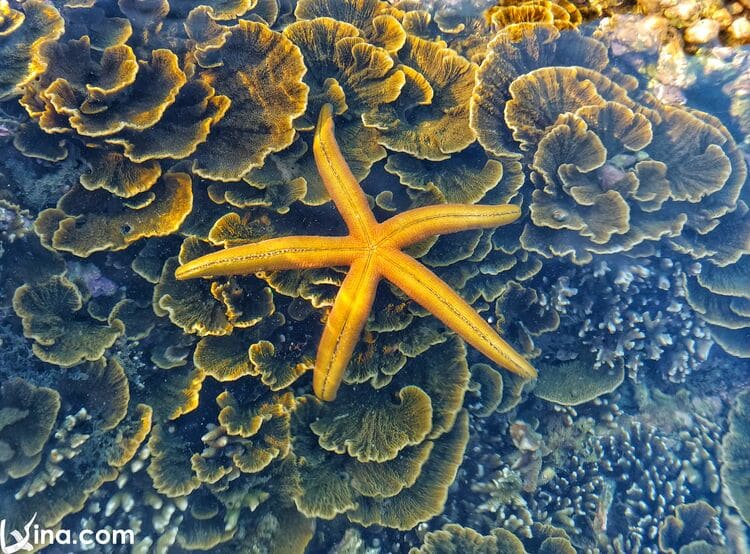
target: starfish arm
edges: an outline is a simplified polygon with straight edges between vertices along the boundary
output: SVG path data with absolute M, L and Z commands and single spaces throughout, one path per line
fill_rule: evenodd
M 491 326 L 464 300 L 443 281 L 423 265 L 407 255 L 395 249 L 384 249 L 378 259 L 378 267 L 381 274 L 419 304 L 429 311 L 471 345 L 502 367 L 527 379 L 536 378 L 536 372 L 526 359 L 517 352 L 493 330 Z
M 377 223 L 368 203 L 367 199 L 358 182 L 346 162 L 335 140 L 332 106 L 326 103 L 321 110 L 314 136 L 313 151 L 318 171 L 327 191 L 341 215 L 352 235 L 364 239 L 372 237 L 372 230 Z
M 521 215 L 520 207 L 510 204 L 492 205 L 439 204 L 415 209 L 397 215 L 389 219 L 379 226 L 378 235 L 382 245 L 399 249 L 431 236 L 473 229 L 486 228 L 493 228 L 511 223 Z
M 355 257 L 364 251 L 361 242 L 349 237 L 290 236 L 276 238 L 229 248 L 199 257 L 178 267 L 175 273 L 176 278 L 182 280 L 198 277 L 211 277 L 228 275 L 249 274 L 264 271 L 291 269 L 302 269 L 349 265 Z
M 354 261 L 336 297 L 333 307 L 328 316 L 318 349 L 313 378 L 313 386 L 316 396 L 322 400 L 331 401 L 335 399 L 338 389 L 372 307 L 379 278 L 372 256 L 365 256 Z

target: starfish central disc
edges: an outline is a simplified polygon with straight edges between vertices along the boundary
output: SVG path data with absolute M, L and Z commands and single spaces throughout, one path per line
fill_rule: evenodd
M 380 278 L 385 278 L 426 309 L 475 348 L 506 369 L 528 379 L 536 377 L 536 372 L 529 362 L 500 337 L 486 321 L 448 285 L 422 264 L 401 251 L 406 247 L 430 236 L 481 228 L 493 228 L 513 222 L 520 216 L 520 208 L 514 205 L 441 204 L 409 210 L 378 224 L 365 195 L 347 164 L 335 140 L 332 107 L 327 104 L 322 108 L 315 133 L 313 151 L 317 167 L 326 189 L 347 226 L 349 234 L 343 237 L 311 236 L 280 237 L 218 251 L 193 260 L 179 267 L 175 274 L 178 279 L 257 273 L 263 271 L 344 266 L 350 267 L 325 323 L 314 367 L 313 388 L 319 399 L 330 401 L 335 398 L 348 364 L 371 310 Z

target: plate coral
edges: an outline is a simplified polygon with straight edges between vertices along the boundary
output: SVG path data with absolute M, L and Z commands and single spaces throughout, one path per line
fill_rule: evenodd
M 0 0 L 0 519 L 9 538 L 30 521 L 52 530 L 133 530 L 132 545 L 95 545 L 95 552 L 239 552 L 732 553 L 747 550 L 750 509 L 748 394 L 750 371 L 749 7 L 746 1 L 572 0 Z

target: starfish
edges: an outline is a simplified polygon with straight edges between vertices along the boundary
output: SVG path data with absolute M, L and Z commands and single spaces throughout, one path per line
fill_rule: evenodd
M 286 236 L 228 248 L 194 259 L 176 269 L 176 279 L 257 273 L 263 271 L 345 266 L 349 269 L 327 318 L 318 349 L 313 375 L 313 389 L 319 400 L 334 401 L 348 364 L 372 308 L 379 280 L 384 277 L 486 356 L 501 366 L 525 378 L 536 378 L 536 370 L 493 330 L 491 326 L 447 284 L 422 264 L 402 251 L 406 247 L 430 236 L 480 228 L 491 228 L 510 223 L 520 217 L 520 207 L 513 205 L 442 204 L 417 208 L 398 214 L 383 222 L 378 223 L 359 184 L 347 164 L 335 140 L 332 107 L 327 103 L 321 110 L 314 136 L 313 152 L 316 165 L 326 189 L 348 228 L 347 236 Z

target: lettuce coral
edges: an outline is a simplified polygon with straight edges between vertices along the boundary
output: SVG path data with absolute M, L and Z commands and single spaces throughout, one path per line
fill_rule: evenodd
M 32 80 L 34 76 L 33 72 L 40 45 L 48 40 L 56 41 L 64 32 L 64 22 L 59 12 L 51 5 L 39 0 L 34 0 L 24 3 L 20 10 L 12 8 L 8 2 L 4 0 L 0 5 L 0 61 L 0 101 L 19 94 L 22 86 Z
M 51 433 L 60 408 L 60 396 L 55 390 L 43 387 L 37 387 L 21 379 L 17 378 L 3 383 L 0 387 L 0 459 L 0 484 L 10 478 L 17 479 L 31 473 L 40 462 L 42 450 Z
M 20 378 L 4 381 L 0 390 L 0 410 L 2 425 L 0 432 L 0 448 L 3 452 L 0 506 L 10 519 L 10 523 L 19 529 L 35 512 L 40 526 L 54 527 L 68 514 L 79 511 L 93 492 L 106 482 L 116 479 L 122 467 L 129 462 L 150 430 L 152 411 L 147 405 L 131 403 L 128 382 L 121 366 L 114 360 L 102 360 L 82 365 L 50 380 L 50 387 L 37 387 Z
M 659 548 L 669 554 L 704 549 L 710 552 L 721 552 L 720 546 L 712 544 L 714 538 L 711 531 L 711 527 L 716 525 L 717 521 L 718 511 L 706 502 L 701 500 L 696 502 L 680 505 L 675 510 L 675 515 L 668 517 L 659 529 Z
M 306 70 L 299 51 L 290 41 L 261 23 L 242 21 L 235 27 L 228 29 L 221 47 L 214 52 L 218 58 L 206 69 L 199 73 L 199 79 L 232 100 L 224 118 L 220 119 L 204 144 L 196 152 L 193 171 L 202 177 L 225 181 L 236 180 L 250 169 L 259 166 L 268 153 L 280 150 L 291 144 L 294 136 L 291 122 L 305 110 L 308 88 L 300 81 Z M 250 143 L 252 147 L 238 150 L 237 146 Z M 263 77 L 270 74 L 274 76 L 270 83 Z M 255 110 L 257 105 L 263 106 L 264 110 Z
M 102 325 L 82 310 L 83 302 L 78 288 L 65 277 L 55 276 L 47 282 L 36 285 L 23 285 L 17 289 L 13 298 L 13 308 L 22 320 L 25 335 L 35 341 L 33 348 L 34 352 L 41 360 L 65 367 L 73 366 L 85 360 L 96 361 L 102 357 L 106 349 L 112 346 L 117 338 L 125 330 L 120 322 L 116 322 L 112 325 Z
M 748 505 L 747 454 L 750 449 L 750 443 L 748 439 L 748 424 L 750 420 L 747 407 L 750 394 L 744 392 L 738 395 L 730 412 L 729 431 L 723 438 L 722 443 L 724 454 L 724 459 L 721 469 L 721 474 L 731 500 L 744 520 L 750 520 L 750 503 Z
M 685 279 L 686 300 L 707 324 L 713 338 L 726 352 L 741 358 L 750 358 L 749 340 L 750 336 L 750 311 L 747 306 L 750 301 L 750 284 L 747 278 L 747 268 L 750 261 L 750 224 L 747 217 L 749 195 L 745 191 L 732 212 L 721 219 L 714 229 L 703 236 L 696 236 L 697 241 L 689 245 L 688 250 L 692 258 L 699 260 L 697 270 Z
M 719 217 L 734 211 L 747 170 L 734 141 L 719 122 L 702 113 L 663 105 L 647 93 L 637 90 L 637 81 L 607 67 L 607 54 L 602 44 L 575 31 L 560 31 L 548 24 L 541 23 L 514 30 L 512 26 L 496 34 L 478 74 L 478 82 L 472 100 L 472 124 L 485 148 L 499 155 L 527 156 L 531 164 L 534 187 L 530 194 L 530 220 L 519 237 L 524 248 L 547 257 L 566 257 L 578 264 L 590 263 L 593 255 L 630 252 L 663 238 L 673 238 L 678 248 L 695 234 L 705 234 L 712 226 L 705 217 Z M 705 216 L 698 216 L 690 206 L 700 204 Z
M 564 533 L 560 537 L 558 532 L 553 531 L 547 536 L 534 541 L 523 541 L 516 535 L 510 531 L 502 528 L 494 528 L 489 535 L 482 535 L 474 529 L 455 524 L 446 524 L 439 530 L 429 532 L 425 536 L 423 545 L 419 548 L 412 548 L 409 554 L 449 554 L 463 552 L 470 552 L 480 554 L 525 554 L 529 552 L 540 554 L 573 554 L 577 551 L 571 544 L 569 538 Z
M 40 213 L 35 223 L 35 227 L 44 245 L 55 250 L 69 252 L 84 257 L 101 250 L 120 250 L 126 248 L 132 243 L 142 238 L 167 235 L 176 231 L 190 212 L 192 205 L 191 178 L 185 173 L 169 172 L 164 174 L 153 188 L 130 199 L 121 198 L 101 190 L 87 191 L 82 187 L 74 187 L 60 199 L 56 208 L 47 209 Z M 106 211 L 102 212 L 103 205 Z
M 677 435 L 635 420 L 630 408 L 642 399 L 635 385 L 659 376 L 671 388 L 713 364 L 713 356 L 750 357 L 750 238 L 746 163 L 731 131 L 715 118 L 693 108 L 666 105 L 614 66 L 611 51 L 580 24 L 596 13 L 596 5 L 564 0 L 500 1 L 481 16 L 469 0 L 431 6 L 410 0 L 53 1 L 0 2 L 0 113 L 9 126 L 0 148 L 4 163 L 0 237 L 0 337 L 3 361 L 14 360 L 13 377 L 0 367 L 0 510 L 17 529 L 36 511 L 43 526 L 102 528 L 132 523 L 140 529 L 134 551 L 188 550 L 283 552 L 330 549 L 347 526 L 395 551 L 389 529 L 401 530 L 398 548 L 421 552 L 570 552 L 608 541 L 621 550 L 719 548 L 720 520 L 696 500 L 701 496 L 718 505 L 721 485 L 745 520 L 743 400 L 735 401 L 718 476 L 718 429 L 697 417 Z M 316 342 L 345 275 L 337 267 L 177 282 L 175 267 L 213 249 L 321 230 L 334 235 L 345 232 L 329 203 L 312 156 L 313 123 L 323 103 L 333 104 L 337 138 L 379 221 L 413 207 L 452 203 L 517 204 L 524 216 L 512 226 L 423 241 L 410 249 L 543 370 L 536 385 L 488 365 L 395 288 L 384 283 L 344 377 L 347 385 L 335 402 L 322 404 L 308 395 Z M 662 503 L 651 511 L 649 494 Z
M 467 440 L 467 414 L 459 411 L 469 373 L 454 340 L 432 347 L 399 372 L 394 380 L 385 390 L 373 391 L 367 384 L 342 390 L 341 402 L 324 403 L 308 397 L 295 411 L 292 422 L 293 450 L 300 459 L 300 490 L 295 498 L 298 508 L 308 515 L 328 519 L 345 512 L 350 519 L 368 525 L 376 523 L 403 529 L 409 528 L 438 512 L 445 501 L 446 487 L 451 482 Z M 377 394 L 385 400 L 391 397 L 391 390 L 399 392 L 400 403 L 381 402 L 373 413 L 363 414 L 364 418 L 373 420 L 369 427 L 354 429 L 349 422 L 356 422 L 358 412 L 352 412 L 351 407 L 362 403 L 362 394 Z M 446 369 L 446 375 L 456 375 L 449 390 L 440 389 L 433 373 L 419 371 L 421 363 L 432 364 L 438 359 L 451 360 L 451 367 Z M 390 414 L 398 416 L 388 426 L 396 432 L 384 433 L 379 421 Z M 343 481 L 337 477 L 337 471 L 346 471 L 352 478 Z M 388 510 L 381 509 L 382 498 L 387 499 Z

